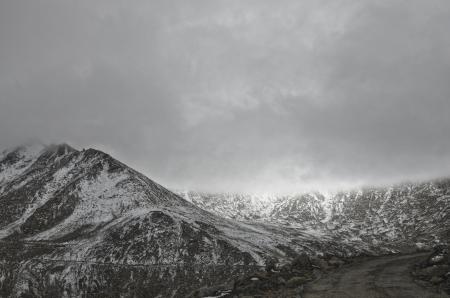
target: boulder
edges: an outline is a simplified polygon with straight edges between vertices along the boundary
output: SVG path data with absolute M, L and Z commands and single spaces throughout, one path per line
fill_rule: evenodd
M 436 264 L 440 264 L 444 262 L 445 260 L 445 256 L 443 255 L 437 255 L 432 257 L 431 257 L 429 261 L 430 264 L 434 265 Z
M 272 258 L 271 258 L 267 260 L 266 259 L 266 264 L 265 268 L 266 272 L 272 272 L 276 270 L 277 260 L 276 260 Z
M 426 261 L 427 266 L 439 264 L 448 264 L 450 260 L 449 255 L 449 248 L 445 246 L 442 245 L 435 248 L 433 252 L 428 258 Z
M 312 266 L 311 260 L 310 260 L 309 256 L 304 253 L 302 253 L 302 254 L 296 257 L 292 262 L 291 267 L 297 269 L 303 270 L 306 269 L 310 269 Z

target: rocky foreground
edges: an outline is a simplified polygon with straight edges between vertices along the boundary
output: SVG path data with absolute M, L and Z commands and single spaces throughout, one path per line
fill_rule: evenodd
M 260 270 L 235 279 L 233 281 L 209 287 L 204 287 L 193 292 L 188 296 L 192 298 L 209 297 L 300 297 L 303 293 L 305 284 L 319 278 L 325 274 L 342 266 L 351 260 L 343 260 L 334 256 L 310 257 L 305 254 L 301 254 L 291 262 L 281 265 L 272 262 L 268 262 L 265 268 Z
M 399 254 L 377 257 L 360 257 L 341 259 L 334 257 L 315 257 L 311 258 L 306 255 L 301 255 L 292 262 L 281 266 L 272 264 L 261 270 L 236 279 L 232 282 L 209 287 L 205 287 L 193 292 L 189 297 L 193 298 L 206 297 L 222 297 L 235 298 L 239 297 L 254 298 L 273 298 L 277 297 L 292 298 L 354 298 L 361 297 L 394 298 L 402 297 L 415 298 L 442 298 L 449 297 L 450 292 L 448 280 L 449 275 L 448 256 L 446 249 L 438 248 L 431 254 L 427 252 L 421 252 L 410 254 Z

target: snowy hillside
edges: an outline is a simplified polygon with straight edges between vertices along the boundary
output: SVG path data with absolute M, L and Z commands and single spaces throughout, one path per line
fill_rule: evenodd
M 104 153 L 93 149 L 78 151 L 67 145 L 21 147 L 2 154 L 0 165 L 0 296 L 16 295 L 73 296 L 96 293 L 115 296 L 121 293 L 132 293 L 131 288 L 164 297 L 170 296 L 181 297 L 190 290 L 204 284 L 212 284 L 226 276 L 232 277 L 265 264 L 266 259 L 286 260 L 303 251 L 310 254 L 327 253 L 342 255 L 382 252 L 359 240 L 346 240 L 342 242 L 334 236 L 318 231 L 259 222 L 238 222 L 215 215 L 196 206 Z
M 370 246 L 379 247 L 389 246 L 400 249 L 405 245 L 414 245 L 418 243 L 429 243 L 450 240 L 450 180 L 441 180 L 432 182 L 413 184 L 404 184 L 386 188 L 372 188 L 332 194 L 309 193 L 298 195 L 274 197 L 258 199 L 254 196 L 238 194 L 212 194 L 189 191 L 179 192 L 184 198 L 202 208 L 218 215 L 242 221 L 261 222 L 268 222 L 279 225 L 301 227 L 318 231 L 344 239 L 360 240 Z

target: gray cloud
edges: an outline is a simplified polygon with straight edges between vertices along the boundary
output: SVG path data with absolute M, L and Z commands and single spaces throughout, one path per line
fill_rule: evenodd
M 35 138 L 48 142 L 68 142 L 77 147 L 93 146 L 107 151 L 169 187 L 225 191 L 278 192 L 299 191 L 308 188 L 332 188 L 366 184 L 383 184 L 409 179 L 423 179 L 450 174 L 450 117 L 450 86 L 447 81 L 450 76 L 450 4 L 445 0 L 418 1 L 295 0 L 275 1 L 136 1 L 132 4 L 124 1 L 7 1 L 0 2 L 0 149 Z

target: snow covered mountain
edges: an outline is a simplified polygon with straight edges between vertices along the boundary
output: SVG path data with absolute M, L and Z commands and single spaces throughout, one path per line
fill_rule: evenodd
M 375 252 L 374 248 L 358 239 L 341 241 L 334 235 L 308 229 L 258 222 L 253 223 L 230 220 L 199 208 L 108 155 L 95 149 L 78 151 L 66 144 L 49 146 L 37 145 L 20 147 L 3 153 L 0 157 L 0 296 L 38 296 L 67 297 L 87 295 L 120 296 L 182 297 L 191 290 L 199 286 L 223 281 L 223 276 L 232 277 L 265 264 L 266 259 L 286 260 L 303 251 L 310 254 L 329 253 L 344 255 Z
M 77 150 L 65 144 L 48 146 L 41 145 L 23 146 L 0 154 L 0 297 L 17 296 L 71 297 L 76 296 L 92 296 L 182 297 L 193 289 L 223 281 L 224 276 L 231 278 L 264 265 L 267 259 L 276 259 L 281 262 L 291 259 L 299 253 L 344 255 L 375 254 L 401 250 L 403 246 L 447 240 L 449 236 L 449 214 L 450 182 L 445 180 L 419 184 L 407 184 L 385 189 L 370 189 L 326 195 L 315 193 L 292 196 L 261 198 L 255 196 L 185 192 L 177 195 L 108 155 L 95 149 Z
M 305 225 L 309 223 L 315 226 L 322 223 L 327 217 L 327 206 L 329 198 L 319 193 L 314 193 L 291 196 L 270 196 L 262 197 L 255 195 L 238 194 L 228 193 L 218 193 L 214 194 L 202 192 L 188 191 L 179 191 L 178 194 L 188 201 L 198 206 L 203 209 L 224 217 L 241 221 L 260 221 L 271 222 L 279 224 L 300 224 Z
M 378 247 L 384 247 L 389 246 L 400 250 L 404 246 L 412 246 L 416 244 L 446 241 L 450 240 L 450 178 L 423 183 L 413 183 L 403 184 L 386 188 L 369 188 L 346 192 L 340 192 L 333 194 L 309 193 L 298 195 L 263 198 L 248 195 L 236 194 L 211 194 L 191 191 L 180 192 L 181 196 L 199 207 L 225 217 L 242 221 L 261 222 L 269 222 L 280 225 L 302 227 L 321 231 L 323 233 L 346 239 L 359 240 L 371 246 Z

